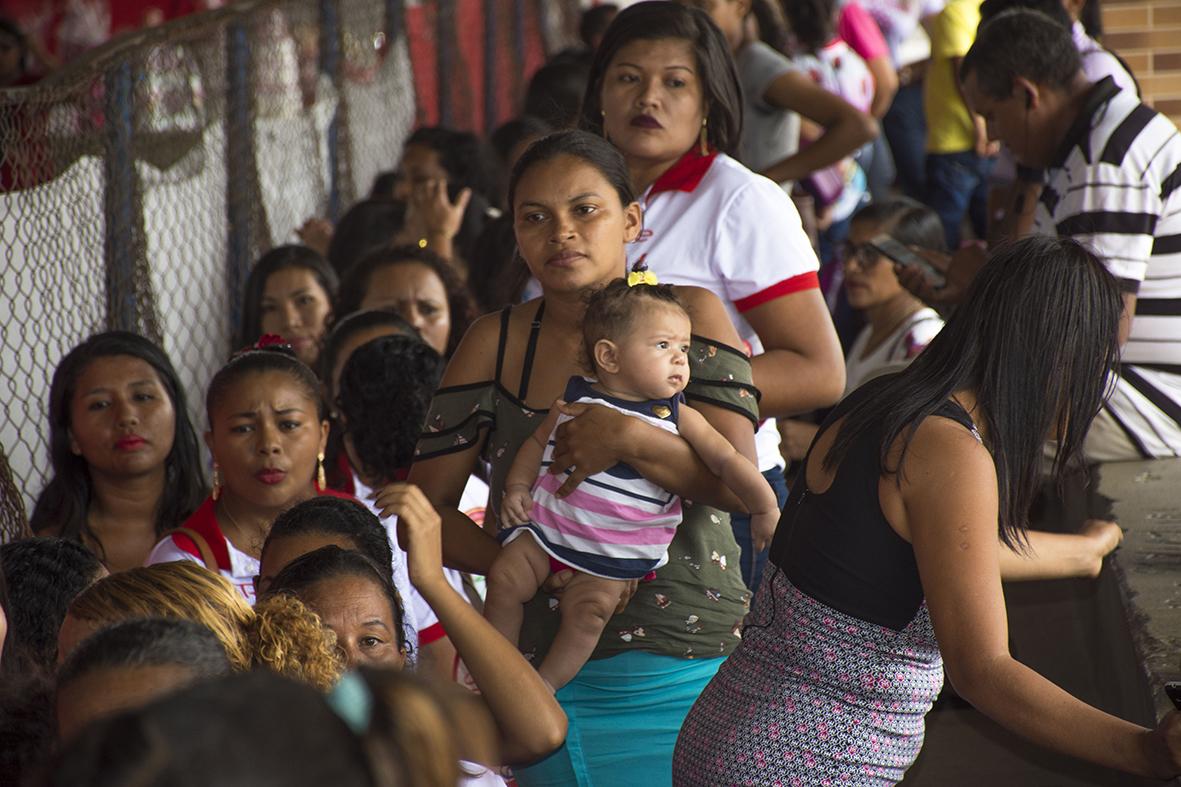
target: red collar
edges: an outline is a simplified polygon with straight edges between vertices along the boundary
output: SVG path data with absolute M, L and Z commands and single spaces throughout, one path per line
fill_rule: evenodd
M 657 194 L 669 191 L 693 192 L 707 173 L 718 154 L 717 150 L 712 150 L 704 157 L 696 146 L 688 151 L 653 183 L 648 192 L 647 201 Z
M 218 567 L 226 571 L 233 571 L 227 540 L 221 528 L 216 515 L 216 503 L 210 495 L 202 504 L 183 524 L 183 527 L 193 530 L 203 537 L 209 545 Z M 353 495 L 329 488 L 322 490 L 317 488 L 317 495 L 354 500 Z M 179 538 L 192 545 L 194 550 L 198 548 L 185 534 L 176 534 L 173 538 Z M 199 557 L 199 552 L 192 552 Z
M 226 540 L 217 519 L 215 509 L 216 504 L 212 497 L 207 497 L 200 507 L 183 523 L 183 527 L 193 530 L 205 539 L 219 568 L 226 571 L 232 571 L 232 567 Z M 180 538 L 188 543 L 192 543 L 191 539 L 181 534 L 177 534 L 174 538 Z M 193 549 L 197 550 L 197 545 L 193 543 Z M 199 551 L 193 553 L 200 557 Z

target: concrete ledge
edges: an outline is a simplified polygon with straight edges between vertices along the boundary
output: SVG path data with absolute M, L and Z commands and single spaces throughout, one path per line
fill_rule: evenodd
M 1173 708 L 1164 693 L 1163 683 L 1181 679 L 1181 459 L 1107 464 L 1099 470 L 1099 492 L 1113 501 L 1117 519 L 1126 530 L 1126 535 L 1112 562 L 1112 568 L 1124 597 L 1132 641 L 1143 666 L 1149 692 L 1158 718 Z

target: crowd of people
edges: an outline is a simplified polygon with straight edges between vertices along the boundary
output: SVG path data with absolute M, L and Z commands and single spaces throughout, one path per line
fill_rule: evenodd
M 1086 705 L 1010 656 L 1001 581 L 1096 576 L 1122 532 L 1099 511 L 1073 535 L 1030 530 L 1033 502 L 1096 462 L 1181 455 L 1181 133 L 1139 99 L 1134 74 L 1083 28 L 1080 0 L 655 0 L 585 12 L 581 47 L 559 53 L 532 79 L 521 114 L 484 139 L 453 128 L 418 128 L 369 194 L 334 222 L 314 216 L 256 262 L 245 286 L 234 350 L 208 384 L 198 425 L 168 355 L 149 340 L 126 331 L 93 334 L 56 362 L 47 414 L 52 473 L 29 518 L 34 537 L 0 546 L 0 783 L 19 785 L 565 785 L 896 784 L 921 751 L 925 718 L 942 689 L 1039 744 L 1100 765 L 1164 780 L 1181 774 L 1181 713 L 1149 730 Z

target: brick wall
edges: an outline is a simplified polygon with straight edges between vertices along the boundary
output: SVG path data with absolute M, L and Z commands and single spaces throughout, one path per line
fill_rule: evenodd
M 1103 0 L 1102 10 L 1104 30 L 1103 43 L 1126 60 L 1140 84 L 1145 101 L 1170 117 L 1181 127 L 1181 0 Z

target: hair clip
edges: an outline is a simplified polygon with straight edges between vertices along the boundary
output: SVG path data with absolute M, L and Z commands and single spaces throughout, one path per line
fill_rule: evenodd
M 627 283 L 629 287 L 640 285 L 650 285 L 654 286 L 658 284 L 658 280 L 655 274 L 647 268 L 645 261 L 647 254 L 645 253 L 636 262 L 633 266 L 631 271 L 627 276 Z
M 372 718 L 374 702 L 372 694 L 366 682 L 355 672 L 349 672 L 343 675 L 327 697 L 328 704 L 356 735 L 363 735 L 368 731 Z
M 240 349 L 233 354 L 234 358 L 251 352 L 260 351 L 277 351 L 281 353 L 295 355 L 294 347 L 283 337 L 275 334 L 264 334 L 252 345 L 247 346 Z

